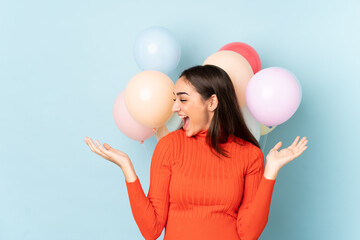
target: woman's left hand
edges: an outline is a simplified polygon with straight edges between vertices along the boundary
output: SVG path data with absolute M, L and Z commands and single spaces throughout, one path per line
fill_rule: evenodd
M 278 151 L 283 143 L 281 141 L 276 144 L 270 151 L 266 157 L 267 163 L 265 164 L 270 165 L 272 169 L 276 169 L 278 170 L 285 165 L 302 154 L 306 149 L 307 147 L 306 145 L 308 141 L 304 136 L 298 143 L 298 139 L 301 137 L 297 136 L 292 144 L 288 147 L 279 151 Z

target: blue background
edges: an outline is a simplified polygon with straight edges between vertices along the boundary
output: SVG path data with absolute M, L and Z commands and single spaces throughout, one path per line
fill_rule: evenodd
M 186 68 L 199 64 L 225 44 L 236 41 L 248 43 L 256 49 L 263 63 L 263 68 L 275 66 L 290 69 L 302 83 L 303 95 L 301 104 L 294 116 L 260 141 L 265 155 L 279 140 L 287 147 L 297 135 L 309 137 L 308 149 L 297 159 L 287 165 L 280 171 L 275 186 L 268 224 L 260 239 L 360 239 L 358 228 L 360 223 L 359 134 L 359 106 L 360 4 L 356 1 L 287 1 L 283 0 L 261 1 L 145 1 L 78 1 L 70 0 L 54 1 L 36 0 L 30 1 L 0 0 L 0 110 L 0 239 L 8 240 L 17 239 L 52 240 L 75 239 L 142 239 L 131 213 L 124 177 L 120 168 L 90 151 L 84 140 L 85 135 L 124 151 L 130 156 L 146 193 L 149 186 L 150 159 L 156 143 L 154 136 L 142 144 L 128 138 L 117 129 L 112 116 L 112 106 L 116 97 L 126 86 L 128 81 L 140 71 L 133 57 L 133 43 L 140 32 L 151 26 L 162 26 L 173 32 L 182 46 L 182 55 L 179 66 L 170 76 L 175 82 L 180 72 Z

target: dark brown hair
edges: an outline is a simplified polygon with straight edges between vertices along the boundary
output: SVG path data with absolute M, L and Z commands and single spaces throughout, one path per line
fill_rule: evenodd
M 227 73 L 219 67 L 212 65 L 203 65 L 205 66 L 198 65 L 190 68 L 182 72 L 179 78 L 181 77 L 185 77 L 187 82 L 191 84 L 201 96 L 203 100 L 207 100 L 214 94 L 216 94 L 218 101 L 218 105 L 214 112 L 214 115 L 211 121 L 206 138 L 207 144 L 211 147 L 211 151 L 215 150 L 217 154 L 216 155 L 220 154 L 226 157 L 229 157 L 226 150 L 219 145 L 221 143 L 225 143 L 231 135 L 238 137 L 255 145 L 260 148 L 259 144 L 248 128 L 245 122 L 239 105 L 237 99 L 233 83 Z M 236 143 L 241 144 L 237 140 Z

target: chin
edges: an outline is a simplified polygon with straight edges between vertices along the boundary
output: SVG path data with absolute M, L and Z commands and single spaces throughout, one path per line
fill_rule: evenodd
M 193 133 L 187 130 L 185 130 L 185 132 L 186 136 L 191 137 L 194 135 Z

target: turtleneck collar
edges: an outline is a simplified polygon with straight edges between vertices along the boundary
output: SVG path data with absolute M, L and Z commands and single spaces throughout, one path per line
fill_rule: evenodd
M 199 132 L 193 136 L 191 137 L 195 137 L 193 138 L 203 141 L 201 142 L 206 142 L 206 138 L 208 133 L 208 129 L 204 130 L 203 130 Z M 231 136 L 230 135 L 227 141 L 228 142 L 234 141 L 233 140 Z M 220 143 L 220 145 L 224 144 L 225 143 Z
M 189 137 L 191 138 L 200 139 L 205 141 L 208 131 L 208 129 L 204 130 L 202 130 L 194 135 L 192 136 Z M 184 133 L 185 135 L 185 131 L 182 127 L 181 129 Z
M 206 139 L 208 132 L 209 129 L 205 129 L 207 130 L 202 130 L 194 135 L 192 136 L 190 137 L 192 138 L 196 138 L 194 139 L 201 140 L 202 142 L 206 142 Z M 227 142 L 232 141 L 232 139 L 230 135 Z M 220 145 L 222 144 L 224 143 L 220 143 Z M 184 129 L 181 130 L 185 131 Z
M 196 139 L 200 139 L 205 140 L 206 137 L 208 132 L 208 129 L 204 130 L 203 130 L 194 135 L 194 136 Z

